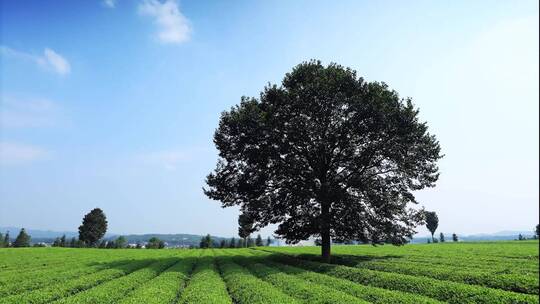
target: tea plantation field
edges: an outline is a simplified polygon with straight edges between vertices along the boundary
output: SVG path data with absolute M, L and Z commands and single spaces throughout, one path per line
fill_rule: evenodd
M 246 249 L 163 250 L 40 248 L 24 248 L 0 249 L 0 303 L 415 303 L 539 303 L 539 250 L 537 241 L 515 241 L 513 242 L 420 244 L 400 247 L 388 246 L 334 246 L 332 264 L 319 262 L 320 247 L 262 247 Z

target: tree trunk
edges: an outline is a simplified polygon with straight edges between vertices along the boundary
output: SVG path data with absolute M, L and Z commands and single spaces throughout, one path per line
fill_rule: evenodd
M 331 252 L 330 224 L 329 211 L 329 204 L 323 203 L 321 207 L 321 253 L 322 261 L 327 263 L 330 262 Z
M 330 234 L 329 230 L 327 231 L 322 231 L 321 236 L 321 246 L 322 244 L 321 251 L 322 261 L 327 263 L 330 262 L 331 252 L 331 243 Z
M 432 243 L 435 243 L 434 238 L 434 232 L 430 233 L 432 234 Z

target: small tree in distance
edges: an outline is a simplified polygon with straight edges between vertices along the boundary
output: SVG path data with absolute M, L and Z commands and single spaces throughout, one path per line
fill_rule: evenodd
M 262 238 L 260 234 L 258 234 L 255 242 L 255 246 L 263 246 L 263 242 Z
M 13 247 L 30 247 L 30 238 L 31 238 L 26 232 L 24 228 L 23 227 L 20 231 L 20 232 L 13 243 Z
M 440 238 L 440 242 L 445 242 L 445 238 L 443 233 L 441 231 L 440 236 L 439 240 Z
M 103 211 L 99 208 L 95 208 L 88 213 L 84 216 L 82 224 L 79 228 L 79 240 L 83 241 L 87 245 L 91 247 L 95 246 L 100 239 L 104 236 L 107 230 L 107 222 L 106 217 Z
M 10 245 L 10 237 L 9 232 L 8 230 L 4 236 L 3 243 L 3 247 L 9 247 Z
M 453 233 L 452 238 L 453 242 L 458 242 L 458 237 L 456 233 Z
M 270 246 L 272 242 L 271 237 L 270 239 L 270 235 L 267 239 L 266 244 L 266 246 Z
M 540 224 L 537 224 L 535 228 L 535 233 L 536 239 L 540 239 Z
M 146 245 L 146 248 L 149 249 L 161 249 L 165 247 L 165 245 L 163 241 L 156 237 L 153 237 L 149 239 Z
M 232 237 L 228 245 L 229 245 L 229 248 L 235 248 L 236 246 L 236 241 L 234 237 Z
M 253 219 L 246 213 L 241 213 L 238 218 L 238 226 L 239 224 L 238 233 L 239 237 L 243 239 L 244 241 L 244 245 L 248 246 L 248 239 L 250 236 L 255 230 L 253 226 Z
M 434 212 L 429 211 L 425 211 L 424 213 L 425 215 L 426 225 L 427 229 L 431 232 L 432 237 L 432 241 L 435 242 L 434 235 L 434 234 L 438 227 L 438 222 L 439 222 L 437 214 Z
M 119 236 L 116 240 L 115 242 L 116 248 L 126 248 L 127 244 L 127 241 L 125 237 L 123 236 Z

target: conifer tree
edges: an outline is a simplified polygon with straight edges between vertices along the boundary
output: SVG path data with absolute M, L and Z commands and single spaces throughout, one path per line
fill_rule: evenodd
M 30 241 L 31 237 L 27 234 L 24 228 L 23 227 L 20 231 L 19 235 L 16 238 L 13 244 L 13 247 L 30 247 Z
M 438 227 L 438 222 L 439 222 L 437 214 L 434 212 L 426 211 L 424 212 L 425 216 L 426 225 L 427 229 L 431 232 L 432 237 L 432 241 L 435 242 L 434 235 L 434 234 Z
M 10 237 L 9 232 L 8 230 L 4 236 L 4 240 L 3 241 L 4 247 L 9 247 L 10 245 Z
M 98 208 L 96 208 L 84 216 L 82 224 L 79 228 L 79 240 L 84 242 L 87 245 L 91 247 L 95 246 L 100 239 L 104 236 L 107 230 L 107 222 L 106 217 L 103 211 Z
M 255 246 L 263 246 L 263 242 L 262 238 L 260 234 L 258 234 L 255 242 Z

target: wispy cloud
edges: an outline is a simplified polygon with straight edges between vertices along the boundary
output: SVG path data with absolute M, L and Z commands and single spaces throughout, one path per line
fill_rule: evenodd
M 47 127 L 55 125 L 59 115 L 59 108 L 56 103 L 50 100 L 41 98 L 20 98 L 12 96 L 0 95 L 0 129 L 13 128 L 24 128 Z
M 21 165 L 27 164 L 33 162 L 46 159 L 50 155 L 48 151 L 40 147 L 30 145 L 11 142 L 0 142 L 0 165 L 4 166 Z
M 161 42 L 166 43 L 175 43 L 177 44 L 188 41 L 190 37 L 191 29 L 188 20 L 181 12 L 176 1 L 172 0 L 166 0 L 164 3 L 157 0 L 144 0 L 139 6 L 139 14 L 146 16 L 150 16 L 154 18 L 154 22 L 159 26 L 159 30 L 158 37 Z
M 0 46 L 0 52 L 3 56 L 7 56 L 20 59 L 34 62 L 38 65 L 50 70 L 61 75 L 66 75 L 70 73 L 71 69 L 69 62 L 62 56 L 53 50 L 49 48 L 45 48 L 42 55 L 40 56 L 12 49 L 6 46 Z
M 168 170 L 173 171 L 184 165 L 194 162 L 202 156 L 212 152 L 208 148 L 200 147 L 187 147 L 183 148 L 174 148 L 148 152 L 140 154 L 135 157 L 136 161 L 146 164 L 159 167 Z
M 116 0 L 103 0 L 103 4 L 107 7 L 110 8 L 114 8 L 116 5 Z

